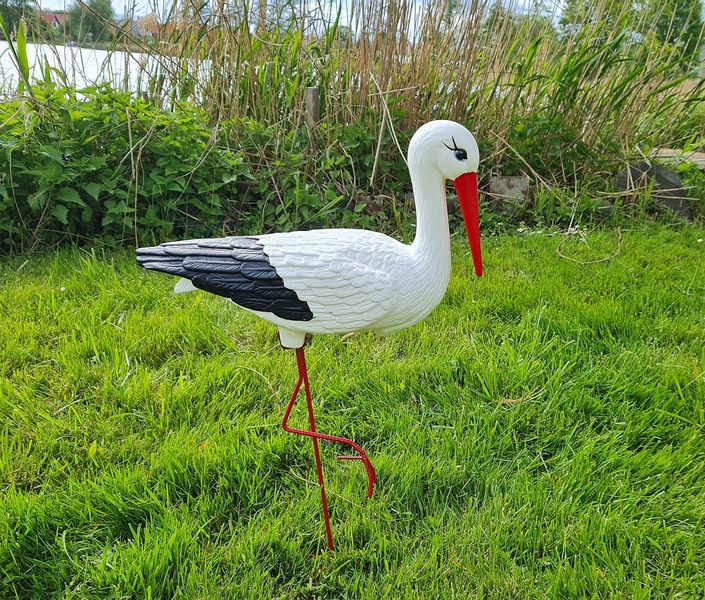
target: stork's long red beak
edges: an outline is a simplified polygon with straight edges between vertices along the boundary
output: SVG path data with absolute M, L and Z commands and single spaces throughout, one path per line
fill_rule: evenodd
M 476 172 L 466 173 L 454 180 L 454 184 L 458 197 L 471 251 L 475 269 L 477 276 L 482 276 L 483 271 L 480 236 L 477 179 L 477 173 Z

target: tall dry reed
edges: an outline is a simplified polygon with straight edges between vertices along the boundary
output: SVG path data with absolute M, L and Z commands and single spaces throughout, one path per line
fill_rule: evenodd
M 353 124 L 377 130 L 391 105 L 393 125 L 405 133 L 429 118 L 449 118 L 468 123 L 481 139 L 489 141 L 493 158 L 498 164 L 509 154 L 520 157 L 524 148 L 513 147 L 514 131 L 527 121 L 537 135 L 559 127 L 570 133 L 563 142 L 603 153 L 631 153 L 655 144 L 677 144 L 694 105 L 702 99 L 702 79 L 685 69 L 684 58 L 672 44 L 646 43 L 629 13 L 630 1 L 617 11 L 612 1 L 600 0 L 594 5 L 594 19 L 568 32 L 559 28 L 556 14 L 482 1 L 429 3 L 424 7 L 410 0 L 353 0 L 340 4 L 325 2 L 278 3 L 279 11 L 261 3 L 218 1 L 207 17 L 191 3 L 174 12 L 161 32 L 159 60 L 145 76 L 151 95 L 170 102 L 193 100 L 206 106 L 215 121 L 232 117 L 248 117 L 288 129 L 301 126 L 305 86 L 321 88 L 323 122 L 335 136 L 336 126 Z M 564 152 L 548 141 L 545 152 Z

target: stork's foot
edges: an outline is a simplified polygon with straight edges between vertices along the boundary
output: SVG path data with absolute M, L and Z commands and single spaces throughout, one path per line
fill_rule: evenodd
M 337 456 L 337 460 L 362 461 L 367 473 L 368 481 L 368 485 L 367 494 L 368 498 L 372 498 L 374 486 L 376 482 L 376 473 L 371 462 L 364 451 L 358 446 L 360 454 L 356 456 L 352 455 Z M 354 444 L 351 440 L 346 440 L 346 442 Z
M 367 494 L 368 498 L 372 497 L 374 486 L 376 482 L 376 473 L 374 468 L 366 453 L 359 444 L 347 438 L 320 433 L 316 432 L 312 437 L 338 443 L 344 444 L 349 446 L 359 454 L 357 455 L 347 455 L 335 457 L 339 460 L 361 461 L 365 467 L 368 481 Z

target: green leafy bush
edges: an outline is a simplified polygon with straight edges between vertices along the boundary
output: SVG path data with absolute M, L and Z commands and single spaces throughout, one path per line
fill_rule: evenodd
M 0 118 L 4 124 L 0 138 L 0 157 L 2 177 L 0 181 L 0 229 L 3 233 L 0 243 L 5 249 L 41 242 L 53 243 L 69 237 L 78 240 L 100 237 L 110 244 L 129 239 L 138 241 L 145 236 L 167 237 L 176 229 L 196 234 L 221 223 L 221 214 L 234 194 L 234 182 L 250 176 L 242 154 L 216 145 L 212 132 L 202 127 L 204 118 L 195 107 L 167 113 L 129 95 L 103 86 L 84 90 L 80 100 L 51 85 L 34 88 L 34 98 L 19 98 L 0 105 Z
M 0 253 L 69 241 L 142 244 L 176 238 L 264 232 L 332 226 L 363 227 L 410 233 L 411 202 L 406 195 L 411 189 L 408 171 L 387 126 L 377 153 L 378 133 L 360 124 L 341 125 L 323 124 L 314 132 L 303 126 L 291 129 L 269 126 L 248 118 L 213 121 L 209 114 L 185 101 L 171 111 L 104 85 L 76 92 L 44 82 L 32 85 L 32 92 L 0 104 Z M 513 124 L 510 133 L 512 152 L 504 154 L 500 163 L 486 141 L 482 139 L 483 174 L 532 172 L 548 178 L 592 157 L 578 137 L 543 114 L 535 114 Z M 538 190 L 531 202 L 483 206 L 483 227 L 498 230 L 515 223 L 566 225 L 576 216 L 599 221 L 612 213 L 590 193 L 554 189 Z M 705 185 L 698 173 L 690 174 L 694 195 L 701 194 Z M 410 132 L 396 131 L 402 148 L 407 146 Z M 391 101 L 393 119 L 404 118 Z M 451 213 L 451 226 L 460 227 L 457 216 Z
M 509 132 L 509 146 L 514 150 L 505 155 L 499 168 L 503 174 L 512 175 L 523 172 L 532 171 L 547 179 L 569 181 L 574 177 L 575 169 L 588 170 L 584 168 L 595 161 L 597 153 L 586 145 L 579 132 L 561 122 L 561 118 L 538 112 L 517 118 Z
M 67 89 L 48 85 L 33 85 L 33 96 L 0 102 L 0 233 L 0 250 L 18 250 L 39 244 L 53 244 L 69 239 L 78 242 L 99 238 L 110 245 L 126 241 L 140 243 L 176 237 L 291 229 L 326 225 L 332 216 L 341 220 L 346 208 L 354 215 L 362 207 L 356 185 L 356 168 L 364 181 L 372 165 L 370 140 L 357 128 L 341 129 L 334 143 L 321 147 L 304 129 L 284 131 L 246 119 L 224 121 L 214 126 L 205 112 L 187 103 L 169 112 L 134 96 L 102 86 L 82 90 L 78 98 Z M 355 160 L 344 147 L 348 140 L 355 151 Z M 385 180 L 396 186 L 392 169 Z

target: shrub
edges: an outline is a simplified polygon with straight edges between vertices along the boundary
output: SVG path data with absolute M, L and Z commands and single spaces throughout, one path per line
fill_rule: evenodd
M 359 185 L 367 189 L 374 161 L 374 135 L 356 126 L 340 127 L 336 134 L 322 128 L 320 139 L 312 139 L 306 128 L 285 131 L 247 119 L 231 119 L 212 125 L 208 113 L 186 102 L 169 112 L 134 96 L 103 85 L 81 90 L 80 94 L 49 84 L 34 84 L 31 97 L 18 97 L 0 104 L 0 240 L 0 250 L 23 250 L 38 244 L 55 244 L 69 239 L 78 242 L 99 238 L 110 245 L 128 241 L 138 244 L 178 237 L 257 232 L 323 226 L 331 222 L 372 224 L 372 220 L 361 213 L 367 202 Z M 409 183 L 406 168 L 384 159 L 379 163 L 376 191 L 398 193 L 402 182 Z M 374 217 L 378 221 L 386 218 L 383 211 Z M 336 140 L 325 145 L 328 136 Z
M 211 132 L 201 126 L 206 119 L 196 108 L 190 107 L 171 112 L 160 111 L 143 101 L 103 86 L 82 90 L 85 97 L 80 99 L 50 85 L 34 87 L 34 98 L 20 98 L 0 105 L 0 118 L 4 124 L 0 139 L 2 171 L 0 182 L 0 230 L 4 231 L 2 246 L 12 248 L 38 242 L 51 243 L 70 237 L 79 240 L 100 236 L 110 244 L 129 238 L 139 242 L 140 235 L 150 232 L 159 237 L 167 237 L 176 229 L 197 233 L 214 227 L 234 190 L 233 182 L 249 176 L 242 154 L 215 145 Z

